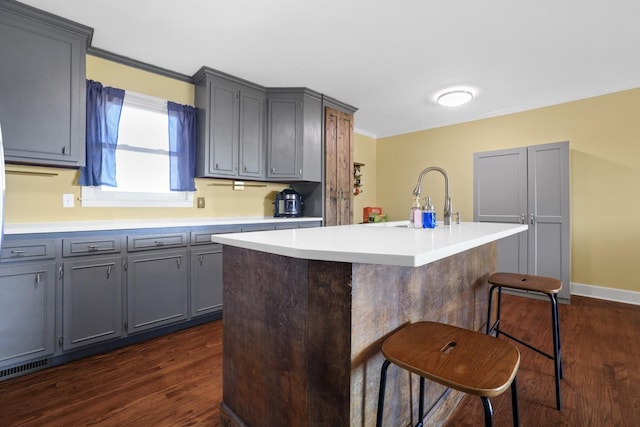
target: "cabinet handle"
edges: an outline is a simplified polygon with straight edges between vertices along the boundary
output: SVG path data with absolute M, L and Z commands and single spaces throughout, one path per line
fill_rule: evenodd
M 532 224 L 533 226 L 534 222 L 534 215 L 532 212 L 530 215 L 530 224 Z
M 272 173 L 275 173 L 276 171 L 274 167 L 272 167 L 271 170 Z
M 62 149 L 62 154 L 65 155 L 66 153 L 66 146 L 63 146 Z
M 21 256 L 28 252 L 24 250 L 11 250 L 10 254 L 11 253 L 12 255 Z
M 109 279 L 111 274 L 111 266 L 108 266 L 107 271 L 107 279 Z
M 203 264 L 203 257 L 204 256 L 200 255 L 199 254 L 198 259 L 200 266 L 204 265 Z
M 219 169 L 218 163 L 215 163 L 215 167 L 214 165 L 215 169 Z
M 243 166 L 243 171 L 245 171 L 246 173 L 247 169 L 247 166 L 245 166 L 247 165 Z
M 165 242 L 163 241 L 157 240 L 154 242 L 156 246 L 164 246 L 165 244 Z
M 302 169 L 299 169 L 299 175 L 302 175 Z
M 526 216 L 523 212 L 521 215 L 521 224 L 525 224 L 526 222 Z
M 35 283 L 40 283 L 41 281 L 41 276 L 40 278 L 41 273 L 36 273 Z
M 176 259 L 177 263 L 177 268 L 180 269 L 181 267 L 181 262 L 180 258 L 178 258 Z

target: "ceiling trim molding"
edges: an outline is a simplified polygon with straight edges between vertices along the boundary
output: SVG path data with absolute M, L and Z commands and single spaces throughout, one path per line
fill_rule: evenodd
M 192 77 L 170 70 L 146 63 L 121 55 L 108 51 L 92 46 L 87 49 L 87 54 L 105 59 L 122 64 L 167 77 L 193 84 L 193 80 Z

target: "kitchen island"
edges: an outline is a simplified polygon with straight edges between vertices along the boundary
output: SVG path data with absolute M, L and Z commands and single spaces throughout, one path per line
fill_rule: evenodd
M 423 320 L 437 321 L 480 331 L 484 322 L 488 290 L 486 279 L 495 270 L 497 240 L 527 230 L 527 225 L 480 223 L 465 223 L 428 229 L 409 229 L 401 222 L 211 236 L 213 241 L 224 244 L 223 255 L 224 284 L 223 401 L 221 405 L 222 426 L 369 426 L 375 423 L 380 368 L 382 363 L 380 348 L 384 339 L 407 323 Z M 389 371 L 385 409 L 385 425 L 403 426 L 417 423 L 417 381 L 404 371 L 391 367 Z M 430 424 L 439 425 L 454 409 L 463 395 L 427 381 L 425 407 L 429 409 L 427 417 Z

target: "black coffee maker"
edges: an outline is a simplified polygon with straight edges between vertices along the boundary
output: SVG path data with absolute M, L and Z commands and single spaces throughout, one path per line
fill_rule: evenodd
M 290 188 L 287 188 L 278 193 L 275 198 L 274 209 L 274 217 L 298 217 L 302 216 L 303 204 L 302 196 L 294 190 Z

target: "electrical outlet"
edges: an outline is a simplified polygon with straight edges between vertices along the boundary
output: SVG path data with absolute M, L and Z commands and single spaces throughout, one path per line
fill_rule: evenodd
M 203 197 L 198 197 L 197 200 L 197 208 L 205 208 L 205 198 Z
M 63 201 L 62 199 L 63 207 L 66 208 L 70 208 L 74 207 L 74 194 L 65 193 L 64 195 L 63 193 Z

